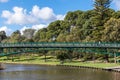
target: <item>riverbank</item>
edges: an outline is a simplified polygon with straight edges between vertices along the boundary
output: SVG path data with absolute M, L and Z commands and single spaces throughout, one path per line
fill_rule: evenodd
M 51 59 L 51 57 L 47 57 L 46 61 L 43 57 L 36 57 L 32 58 L 34 57 L 27 59 L 23 57 L 18 59 L 16 58 L 15 57 L 14 62 L 13 60 L 4 58 L 0 60 L 1 63 L 5 63 L 18 64 L 35 64 L 40 65 L 55 66 L 63 66 L 78 67 L 88 68 L 97 69 L 103 69 L 110 70 L 115 67 L 120 67 L 120 66 L 119 62 L 118 64 L 112 63 L 98 62 L 93 62 L 89 61 L 83 62 L 76 60 L 71 61 L 67 60 L 69 61 L 64 61 L 63 65 L 59 60 L 58 60 L 52 57 Z
M 116 67 L 120 67 L 120 64 L 110 63 L 101 63 L 95 62 L 97 63 L 91 62 L 81 62 L 77 61 L 65 62 L 62 64 L 58 61 L 53 62 L 51 61 L 45 61 L 47 62 L 41 61 L 18 61 L 20 62 L 14 61 L 16 62 L 8 61 L 0 61 L 1 63 L 5 63 L 16 64 L 30 64 L 43 65 L 56 66 L 60 65 L 61 66 L 67 66 L 80 67 L 87 67 L 91 68 L 89 67 L 94 68 L 107 69 L 113 68 Z

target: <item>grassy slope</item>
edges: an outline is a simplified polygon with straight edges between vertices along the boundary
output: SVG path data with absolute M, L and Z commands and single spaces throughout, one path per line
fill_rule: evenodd
M 60 65 L 60 61 L 55 59 L 54 57 L 48 56 L 46 61 L 46 63 L 44 58 L 42 55 L 41 57 L 35 56 L 37 57 L 33 56 L 35 57 L 23 57 L 17 58 L 19 57 L 13 57 L 15 58 L 14 61 L 10 60 L 7 60 L 6 57 L 4 57 L 0 58 L 0 62 L 7 63 L 13 63 L 28 64 L 35 64 L 50 65 Z M 100 63 L 96 62 L 97 63 L 91 62 L 85 62 L 75 61 L 69 62 L 71 61 L 65 61 L 67 62 L 63 62 L 65 63 L 61 65 L 68 65 L 81 66 L 94 67 L 98 68 L 102 68 L 111 67 L 120 66 L 120 64 L 108 63 L 102 63 L 98 62 Z

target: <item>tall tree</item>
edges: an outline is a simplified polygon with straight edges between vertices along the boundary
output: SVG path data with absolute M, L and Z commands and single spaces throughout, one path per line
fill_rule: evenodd
M 94 7 L 96 12 L 98 16 L 101 21 L 101 24 L 98 26 L 103 26 L 104 22 L 103 21 L 107 16 L 109 13 L 108 12 L 110 5 L 110 4 L 112 0 L 95 0 Z

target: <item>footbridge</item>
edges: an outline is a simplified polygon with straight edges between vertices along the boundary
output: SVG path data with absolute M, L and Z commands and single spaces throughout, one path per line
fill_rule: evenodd
M 84 43 L 76 42 L 35 42 L 29 43 L 25 42 L 27 43 L 0 43 L 0 48 L 105 48 L 109 49 L 110 48 L 115 49 L 119 49 L 120 47 L 120 43 L 106 43 L 100 42 L 102 43 L 98 42 L 88 42 Z
M 117 54 L 119 51 L 120 47 L 120 43 L 113 43 L 97 42 L 85 42 L 87 43 L 83 42 L 31 42 L 33 43 L 27 42 L 23 42 L 25 43 L 20 42 L 18 43 L 0 43 L 0 56 L 5 56 L 13 54 L 16 54 L 28 52 L 36 52 L 40 50 L 44 50 L 57 49 L 63 49 L 61 50 L 65 49 L 69 49 L 70 50 L 75 49 L 79 49 L 79 51 L 84 52 L 96 52 L 98 51 L 99 53 L 111 53 L 107 51 L 106 50 L 107 49 L 114 49 L 116 50 L 117 48 Z M 105 50 L 103 52 L 101 50 L 101 49 Z

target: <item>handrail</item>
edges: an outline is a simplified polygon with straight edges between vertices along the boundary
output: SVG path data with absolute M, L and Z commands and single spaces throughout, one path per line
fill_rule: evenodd
M 83 42 L 84 43 L 80 42 L 33 42 L 29 43 L 31 42 L 25 42 L 27 43 L 23 42 L 25 43 L 20 42 L 22 43 L 0 43 L 0 48 L 35 48 L 33 47 L 42 48 L 120 48 L 120 43 L 110 43 L 100 42 L 102 43 L 98 42 L 85 42 L 87 43 Z

